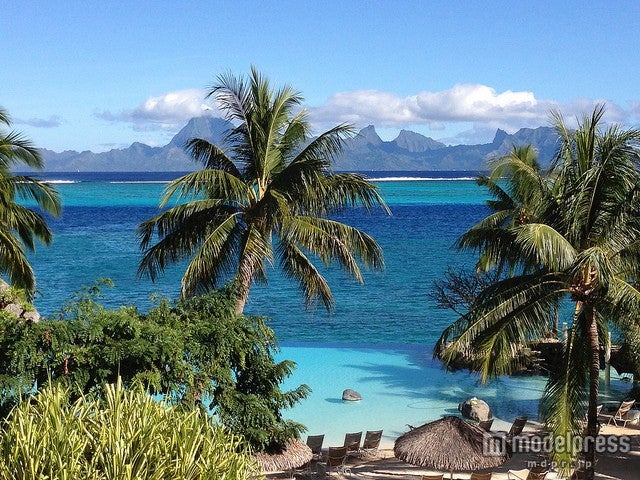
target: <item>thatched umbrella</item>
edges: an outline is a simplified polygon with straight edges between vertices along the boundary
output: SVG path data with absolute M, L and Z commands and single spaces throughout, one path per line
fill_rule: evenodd
M 439 471 L 451 472 L 451 478 L 453 471 L 472 471 L 493 468 L 501 465 L 510 457 L 510 453 L 506 446 L 500 439 L 496 439 L 476 426 L 458 417 L 446 416 L 441 419 L 413 429 L 399 437 L 396 441 L 394 447 L 394 453 L 397 458 L 409 463 Z
M 261 465 L 263 471 L 268 472 L 283 471 L 295 469 L 311 461 L 313 455 L 311 449 L 303 442 L 299 440 L 291 440 L 286 446 L 281 453 L 276 454 L 260 453 L 255 454 L 255 457 Z

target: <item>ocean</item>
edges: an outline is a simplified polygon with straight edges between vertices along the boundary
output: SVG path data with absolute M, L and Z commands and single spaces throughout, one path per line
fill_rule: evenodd
M 339 342 L 388 343 L 397 338 L 397 331 L 402 329 L 406 332 L 401 343 L 432 343 L 441 329 L 453 319 L 449 312 L 437 309 L 428 296 L 433 280 L 442 276 L 448 265 L 458 266 L 472 263 L 471 255 L 457 253 L 452 246 L 457 237 L 486 213 L 484 205 L 485 193 L 475 185 L 473 172 L 441 172 L 435 173 L 401 172 L 393 177 L 389 171 L 372 174 L 392 212 L 390 217 L 380 210 L 369 212 L 359 209 L 347 212 L 338 218 L 371 234 L 383 247 L 386 265 L 383 272 L 365 271 L 365 284 L 360 286 L 337 268 L 324 269 L 336 299 L 335 312 L 330 317 L 322 308 L 306 310 L 296 286 L 284 279 L 277 268 L 270 269 L 268 285 L 253 287 L 246 309 L 247 313 L 265 315 L 272 319 L 271 325 L 282 342 Z M 50 174 L 44 178 L 54 184 L 62 196 L 63 215 L 49 220 L 55 236 L 51 247 L 39 246 L 30 259 L 35 270 L 39 294 L 35 302 L 38 311 L 47 316 L 53 315 L 72 293 L 102 277 L 112 278 L 115 288 L 104 292 L 104 305 L 111 306 L 133 304 L 144 310 L 150 306 L 153 294 L 176 297 L 184 265 L 174 266 L 154 284 L 147 279 L 135 277 L 141 256 L 135 230 L 140 222 L 158 213 L 158 202 L 167 180 L 177 177 L 175 173 L 71 173 L 67 174 Z
M 388 216 L 380 210 L 369 212 L 356 208 L 337 217 L 371 234 L 383 248 L 386 268 L 381 272 L 366 271 L 362 286 L 335 267 L 324 269 L 335 298 L 336 309 L 330 316 L 322 307 L 307 310 L 296 286 L 288 282 L 275 267 L 268 272 L 268 285 L 253 286 L 245 312 L 268 317 L 282 348 L 279 357 L 294 360 L 299 367 L 284 386 L 306 383 L 312 388 L 312 395 L 285 415 L 306 425 L 310 434 L 325 433 L 327 444 L 340 444 L 347 431 L 384 429 L 384 440 L 388 445 L 410 425 L 420 424 L 456 411 L 457 404 L 475 395 L 488 401 L 498 419 L 507 423 L 520 414 L 537 418 L 537 403 L 545 383 L 543 377 L 503 378 L 485 386 L 478 383 L 477 376 L 466 372 L 448 373 L 432 356 L 432 347 L 443 329 L 456 318 L 450 311 L 437 308 L 429 294 L 435 279 L 441 278 L 448 267 L 472 266 L 473 254 L 457 252 L 453 247 L 456 238 L 485 215 L 487 193 L 473 181 L 478 172 L 365 172 L 378 186 L 393 215 Z M 159 295 L 176 298 L 184 265 L 173 266 L 155 283 L 135 275 L 141 255 L 135 230 L 140 222 L 158 213 L 158 202 L 167 181 L 177 177 L 178 173 L 78 173 L 48 174 L 41 178 L 55 185 L 63 200 L 62 217 L 49 219 L 55 236 L 51 247 L 41 246 L 29 257 L 36 274 L 38 290 L 35 306 L 43 316 L 54 316 L 73 293 L 103 277 L 113 279 L 116 287 L 103 291 L 102 304 L 111 308 L 132 304 L 145 312 Z M 356 403 L 342 403 L 341 392 L 348 387 L 361 392 L 363 400 Z M 612 395 L 628 386 L 614 381 Z

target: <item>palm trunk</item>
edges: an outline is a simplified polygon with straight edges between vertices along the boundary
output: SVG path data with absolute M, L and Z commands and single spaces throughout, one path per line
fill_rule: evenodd
M 235 313 L 239 315 L 243 314 L 244 309 L 248 298 L 250 287 L 249 285 L 244 285 L 240 280 L 236 280 L 236 298 Z
M 234 283 L 234 287 L 236 296 L 235 314 L 242 315 L 248 298 L 251 285 L 251 281 L 253 277 L 252 270 L 249 266 L 249 261 L 245 258 L 241 258 Z
M 595 439 L 598 433 L 597 428 L 597 406 L 599 386 L 600 366 L 599 359 L 600 355 L 599 348 L 600 348 L 595 309 L 591 306 L 585 305 L 585 314 L 588 325 L 588 337 L 589 347 L 591 354 L 591 360 L 589 370 L 589 400 L 587 416 L 587 435 L 586 442 L 587 448 L 585 456 L 585 460 L 586 480 L 592 480 L 594 477 L 595 453 Z

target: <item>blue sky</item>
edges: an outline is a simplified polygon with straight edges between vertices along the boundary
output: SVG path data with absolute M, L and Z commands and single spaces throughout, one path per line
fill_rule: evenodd
M 563 2 L 477 1 L 259 1 L 180 1 L 4 0 L 0 15 L 0 105 L 10 113 L 14 128 L 23 132 L 38 146 L 59 151 L 67 149 L 100 151 L 125 147 L 136 141 L 164 146 L 191 116 L 215 113 L 215 105 L 204 101 L 204 93 L 220 73 L 246 74 L 253 64 L 277 85 L 287 83 L 301 91 L 315 128 L 319 131 L 346 120 L 361 128 L 373 123 L 383 138 L 392 140 L 403 127 L 451 143 L 490 142 L 497 127 L 512 132 L 521 127 L 548 125 L 550 109 L 560 109 L 568 119 L 589 111 L 596 102 L 607 102 L 608 119 L 632 128 L 640 124 L 640 2 L 619 1 Z

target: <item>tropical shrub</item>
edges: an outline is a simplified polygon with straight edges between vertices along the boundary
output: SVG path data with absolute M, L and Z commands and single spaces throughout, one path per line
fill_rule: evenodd
M 0 479 L 24 480 L 43 479 L 53 480 L 94 479 L 103 480 L 164 479 L 187 480 L 260 478 L 260 469 L 241 438 L 219 425 L 213 425 L 207 415 L 198 408 L 179 409 L 153 399 L 139 386 L 128 392 L 119 380 L 100 389 L 101 395 L 81 396 L 74 401 L 70 398 L 70 389 L 58 384 L 50 384 L 33 397 L 17 406 L 3 423 L 0 441 Z
M 267 327 L 264 318 L 239 315 L 234 312 L 235 298 L 229 289 L 214 292 L 172 305 L 166 300 L 162 300 L 146 314 L 141 314 L 131 306 L 109 311 L 98 303 L 99 288 L 94 286 L 87 289 L 66 306 L 60 319 L 31 322 L 0 315 L 0 401 L 4 415 L 24 396 L 50 383 L 61 383 L 72 388 L 70 394 L 73 399 L 82 394 L 101 394 L 103 384 L 116 382 L 119 377 L 127 388 L 140 383 L 152 394 L 165 396 L 168 403 L 189 408 L 198 405 L 215 415 L 233 432 L 242 435 L 255 450 L 277 450 L 291 438 L 297 438 L 304 429 L 302 425 L 282 419 L 282 411 L 308 395 L 309 390 L 306 384 L 287 392 L 280 390 L 280 383 L 290 375 L 295 365 L 289 361 L 276 362 L 274 358 L 277 348 L 273 331 Z

